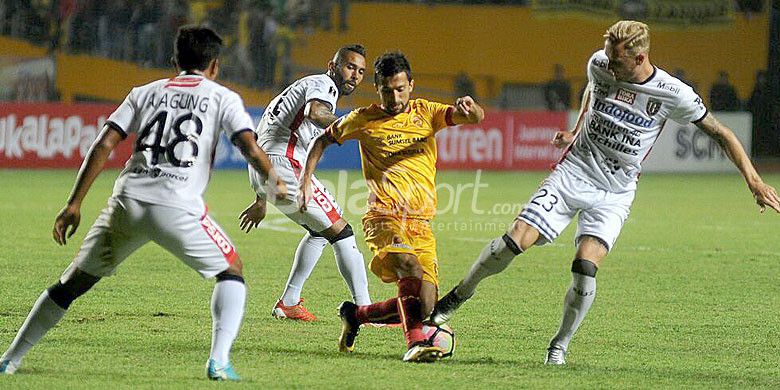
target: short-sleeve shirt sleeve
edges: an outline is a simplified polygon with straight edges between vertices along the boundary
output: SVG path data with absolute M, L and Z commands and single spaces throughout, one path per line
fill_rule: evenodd
M 448 126 L 454 126 L 455 124 L 452 119 L 452 116 L 454 112 L 454 107 L 450 105 L 436 102 L 426 101 L 423 106 L 430 116 L 432 126 L 434 133 Z
M 136 91 L 135 87 L 126 97 L 117 109 L 111 114 L 107 120 L 107 124 L 113 128 L 121 132 L 125 137 L 130 133 L 137 132 L 138 126 L 134 126 L 134 122 L 138 115 L 138 106 L 136 100 Z
M 354 110 L 349 113 L 339 118 L 327 128 L 326 132 L 336 143 L 343 144 L 345 140 L 353 139 L 357 139 L 360 134 L 360 131 L 365 123 L 365 121 L 362 117 L 360 110 Z
M 234 134 L 244 130 L 252 130 L 254 127 L 254 123 L 246 110 L 242 100 L 239 95 L 231 91 L 225 95 L 222 109 L 223 113 L 221 117 L 221 121 L 220 126 L 229 138 L 232 140 Z
M 691 87 L 684 85 L 681 89 L 677 107 L 671 112 L 669 117 L 679 123 L 683 124 L 700 121 L 705 117 L 708 111 L 701 98 Z
M 317 100 L 328 103 L 330 106 L 331 110 L 335 110 L 338 96 L 338 92 L 334 83 L 328 76 L 322 76 L 324 77 L 313 78 L 307 81 L 305 92 L 306 110 L 305 114 L 307 115 L 310 108 L 309 103 L 313 100 Z
M 589 83 L 593 83 L 600 78 L 606 77 L 608 73 L 608 66 L 609 60 L 604 50 L 598 50 L 591 56 L 586 67 L 586 72 Z

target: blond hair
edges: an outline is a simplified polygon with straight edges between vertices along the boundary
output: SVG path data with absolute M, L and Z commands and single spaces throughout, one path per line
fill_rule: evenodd
M 635 55 L 641 53 L 649 53 L 650 49 L 650 43 L 649 28 L 645 23 L 629 20 L 621 20 L 609 27 L 603 37 L 608 40 L 614 47 L 624 42 L 624 47 L 628 53 Z

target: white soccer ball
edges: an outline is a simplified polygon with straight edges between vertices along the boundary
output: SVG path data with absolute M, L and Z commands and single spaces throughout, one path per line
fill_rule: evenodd
M 451 357 L 454 351 L 456 344 L 454 330 L 446 323 L 438 326 L 432 325 L 424 325 L 422 330 L 429 342 L 433 345 L 441 348 L 444 352 L 442 357 Z

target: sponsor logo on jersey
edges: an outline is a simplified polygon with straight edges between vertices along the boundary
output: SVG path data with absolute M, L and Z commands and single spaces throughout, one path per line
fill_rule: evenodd
M 329 89 L 329 94 L 334 95 L 332 96 L 336 96 L 337 95 L 337 91 L 336 90 L 332 85 Z
M 615 99 L 626 103 L 630 105 L 633 105 L 635 101 L 636 97 L 636 93 L 632 91 L 626 90 L 622 88 L 619 88 L 616 94 L 616 95 Z
M 606 69 L 607 67 L 608 61 L 603 59 L 595 58 L 593 58 L 592 63 L 595 66 Z
M 616 120 L 626 122 L 644 128 L 649 128 L 653 126 L 656 121 L 652 118 L 648 119 L 638 114 L 636 114 L 627 109 L 620 107 L 613 103 L 605 101 L 601 99 L 595 99 L 592 105 L 593 109 L 616 119 Z M 659 103 L 659 109 L 660 107 L 660 101 Z
M 678 86 L 664 82 L 665 81 L 658 81 L 656 85 L 656 88 L 670 91 L 676 94 L 679 94 L 680 90 Z
M 646 107 L 646 112 L 651 116 L 656 115 L 659 111 L 662 105 L 661 101 L 657 100 L 658 99 L 649 98 Z

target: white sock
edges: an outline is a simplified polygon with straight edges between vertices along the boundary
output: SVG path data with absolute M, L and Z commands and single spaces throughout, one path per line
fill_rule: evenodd
M 229 355 L 232 344 L 238 333 L 243 316 L 246 297 L 246 288 L 243 282 L 233 280 L 225 280 L 216 282 L 212 296 L 211 307 L 213 324 L 212 333 L 212 342 L 210 358 L 215 360 L 220 364 L 225 364 L 229 362 Z
M 550 346 L 557 346 L 567 351 L 571 339 L 585 317 L 595 298 L 596 290 L 596 278 L 594 277 L 572 272 L 572 283 L 568 290 L 564 300 L 563 316 L 560 327 L 557 333 L 550 342 Z
M 287 283 L 286 287 L 281 299 L 284 306 L 292 306 L 299 303 L 302 289 L 304 284 L 310 275 L 322 254 L 324 248 L 328 242 L 324 237 L 314 237 L 307 233 L 300 242 L 296 250 L 294 261 Z
M 22 326 L 8 349 L 3 355 L 2 359 L 8 359 L 18 366 L 29 350 L 53 327 L 62 319 L 66 311 L 49 298 L 48 291 L 44 291 L 39 297 L 35 303 Z
M 495 239 L 485 246 L 470 270 L 464 279 L 456 288 L 456 295 L 461 298 L 467 298 L 472 296 L 478 284 L 484 279 L 490 276 L 501 272 L 510 264 L 514 257 L 522 252 L 516 245 L 511 249 L 507 244 L 507 239 L 514 243 L 508 235 L 504 235 Z
M 347 285 L 353 298 L 353 302 L 360 306 L 371 304 L 369 293 L 365 266 L 362 254 L 357 247 L 354 235 L 353 235 L 336 242 L 332 244 L 337 264 L 338 269 Z

